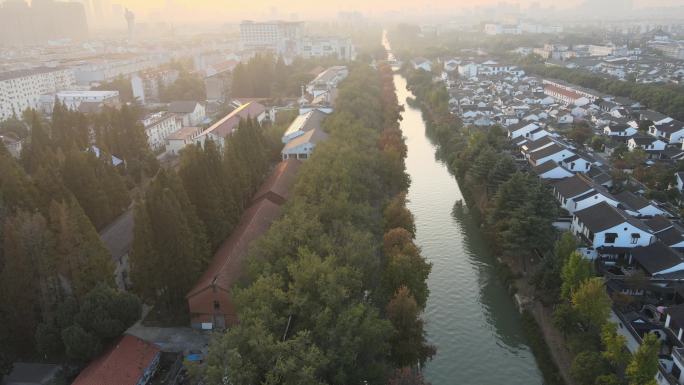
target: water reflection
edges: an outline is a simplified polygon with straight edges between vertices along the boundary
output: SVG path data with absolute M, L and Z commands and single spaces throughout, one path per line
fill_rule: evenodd
M 409 207 L 416 217 L 416 240 L 426 258 L 434 265 L 428 281 L 430 293 L 424 316 L 429 340 L 438 347 L 437 356 L 425 367 L 426 378 L 434 385 L 487 385 L 491 384 L 524 385 L 541 385 L 542 380 L 533 358 L 522 337 L 519 317 L 507 290 L 497 279 L 494 258 L 488 249 L 472 213 L 453 211 L 454 202 L 463 198 L 459 187 L 442 162 L 435 159 L 435 147 L 426 136 L 426 128 L 419 110 L 406 105 L 401 125 L 408 147 L 407 169 L 412 181 L 408 196 Z M 403 100 L 412 95 L 405 89 L 406 83 L 401 76 L 394 76 L 399 100 Z

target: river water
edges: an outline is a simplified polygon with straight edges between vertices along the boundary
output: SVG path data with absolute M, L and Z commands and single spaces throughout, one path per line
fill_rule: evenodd
M 429 341 L 438 347 L 437 354 L 424 370 L 425 377 L 433 385 L 543 385 L 543 379 L 524 337 L 520 317 L 511 297 L 498 278 L 495 267 L 496 262 L 474 220 L 460 210 L 452 210 L 456 201 L 462 198 L 457 182 L 449 173 L 444 164 L 435 158 L 435 147 L 427 137 L 421 111 L 407 105 L 406 99 L 413 96 L 406 88 L 406 80 L 398 74 L 394 78 L 399 101 L 405 105 L 401 127 L 408 146 L 407 170 L 412 181 L 408 196 L 410 209 L 415 216 L 417 231 L 416 238 L 423 255 L 434 265 L 428 282 L 430 293 L 424 316 Z

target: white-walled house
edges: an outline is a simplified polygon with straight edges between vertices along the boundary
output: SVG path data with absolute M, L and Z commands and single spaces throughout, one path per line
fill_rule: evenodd
M 558 144 L 554 144 L 538 151 L 532 152 L 530 155 L 529 160 L 532 165 L 537 166 L 542 164 L 549 160 L 552 160 L 558 163 L 562 162 L 564 159 L 572 157 L 575 155 L 572 151 Z
M 684 137 L 684 123 L 676 120 L 670 120 L 666 122 L 655 123 L 649 127 L 648 133 L 652 136 L 657 138 L 661 138 L 665 140 L 670 143 L 680 143 Z
M 680 192 L 684 192 L 684 172 L 679 172 L 675 173 L 677 188 Z
M 530 141 L 536 141 L 542 138 L 543 137 L 548 136 L 551 134 L 549 132 L 541 128 L 536 130 L 527 133 L 526 135 L 525 133 L 525 138 Z
M 608 192 L 604 191 L 593 190 L 593 191 L 572 199 L 571 208 L 570 212 L 573 213 L 593 206 L 604 202 L 608 204 L 613 207 L 618 207 L 619 202 L 612 197 Z
M 574 173 L 578 172 L 580 173 L 584 173 L 588 172 L 591 168 L 592 162 L 579 156 L 575 154 L 575 155 L 568 158 L 562 159 L 561 163 L 565 168 Z
M 431 61 L 427 59 L 422 57 L 414 58 L 411 62 L 415 70 L 422 70 L 428 72 L 432 71 L 432 63 Z
M 521 147 L 521 153 L 526 157 L 524 158 L 529 159 L 530 154 L 534 152 L 550 146 L 556 143 L 550 136 L 544 136 L 539 139 L 532 141 L 528 141 L 524 143 Z
M 616 208 L 605 202 L 603 202 L 580 211 L 574 213 L 571 229 L 573 233 L 579 236 L 595 248 L 609 247 L 630 248 L 649 245 L 653 242 L 654 236 L 650 232 L 647 226 L 640 221 L 630 216 L 620 209 Z
M 180 118 L 173 114 L 166 112 L 158 112 L 147 116 L 142 121 L 148 140 L 148 144 L 153 151 L 158 151 L 164 149 L 166 145 L 166 140 L 168 136 L 180 130 L 182 126 Z
M 299 159 L 304 160 L 309 158 L 315 149 L 316 145 L 320 142 L 325 140 L 328 138 L 328 134 L 324 132 L 322 128 L 318 127 L 304 133 L 303 135 L 296 137 L 289 141 L 282 149 L 281 154 L 283 160 L 290 159 Z
M 559 181 L 553 184 L 554 196 L 558 201 L 562 208 L 566 209 L 568 212 L 573 213 L 575 208 L 575 199 L 582 197 L 587 194 L 596 190 L 589 180 L 577 174 L 573 176 Z
M 628 191 L 624 191 L 614 195 L 622 204 L 626 212 L 631 215 L 638 217 L 645 216 L 649 217 L 659 215 L 667 215 L 664 211 L 658 208 L 655 204 L 640 196 Z
M 635 136 L 628 140 L 627 145 L 629 151 L 633 151 L 638 148 L 641 148 L 646 151 L 663 151 L 665 148 L 667 143 L 661 140 L 654 137 L 639 136 Z
M 528 133 L 536 130 L 540 128 L 537 124 L 524 122 L 510 126 L 507 129 L 509 139 L 516 139 L 519 137 L 523 137 Z
M 604 127 L 603 131 L 604 135 L 611 136 L 622 136 L 627 137 L 635 135 L 638 131 L 634 127 L 624 124 L 626 125 L 609 125 Z
M 177 115 L 181 118 L 183 127 L 192 127 L 199 126 L 206 118 L 206 109 L 201 103 L 193 101 L 175 101 L 169 104 L 168 111 Z
M 567 178 L 573 176 L 573 173 L 564 168 L 555 162 L 550 160 L 542 164 L 533 168 L 532 170 L 539 178 L 544 179 L 551 179 L 555 180 Z
M 329 114 L 319 110 L 312 110 L 304 114 L 298 115 L 290 125 L 284 134 L 281 141 L 285 144 L 298 137 L 299 137 L 312 130 L 318 128 L 320 129 L 323 121 Z

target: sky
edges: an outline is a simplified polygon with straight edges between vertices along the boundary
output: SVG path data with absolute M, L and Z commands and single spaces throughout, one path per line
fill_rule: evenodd
M 300 19 L 322 18 L 334 16 L 341 11 L 357 11 L 369 16 L 380 16 L 390 12 L 412 13 L 416 12 L 422 14 L 444 10 L 453 11 L 465 8 L 496 5 L 502 0 L 326 0 L 322 1 L 318 0 L 90 0 L 121 4 L 135 12 L 140 21 L 151 17 L 158 20 L 167 17 L 178 23 L 184 19 L 188 21 L 206 20 L 231 22 L 243 19 L 290 19 L 292 15 Z M 519 3 L 523 8 L 535 3 L 545 7 L 552 6 L 556 8 L 573 7 L 585 1 L 600 2 L 629 2 L 630 0 L 510 0 L 509 3 Z M 684 5 L 684 0 L 631 0 L 636 7 L 665 5 Z

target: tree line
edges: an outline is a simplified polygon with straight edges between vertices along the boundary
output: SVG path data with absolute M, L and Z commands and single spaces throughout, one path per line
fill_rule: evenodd
M 297 58 L 291 63 L 287 65 L 282 57 L 269 54 L 257 54 L 246 63 L 240 63 L 234 68 L 232 76 L 231 96 L 241 98 L 288 98 L 301 96 L 301 87 L 312 81 L 317 74 L 311 71 L 317 68 L 340 64 L 339 60 L 330 58 L 316 59 L 305 59 Z
M 279 141 L 275 142 L 262 126 L 253 119 L 240 121 L 235 133 L 226 139 L 223 151 L 209 138 L 202 144 L 190 145 L 182 151 L 179 169 L 160 170 L 145 191 L 142 199 L 136 203 L 134 237 L 131 255 L 131 277 L 134 291 L 148 302 L 166 310 L 185 309 L 185 296 L 207 266 L 212 254 L 234 229 L 253 194 L 263 181 L 282 145 Z M 282 127 L 271 128 L 282 133 Z
M 405 195 L 409 181 L 404 164 L 406 149 L 398 124 L 400 113 L 389 68 L 374 69 L 360 65 L 353 67 L 348 78 L 340 85 L 336 111 L 325 121 L 325 129 L 331 134 L 327 141 L 318 145 L 312 157 L 301 167 L 296 185 L 283 214 L 255 246 L 249 256 L 248 282 L 233 291 L 241 324 L 212 339 L 203 376 L 208 383 L 221 383 L 226 375 L 232 384 L 276 383 L 287 384 L 345 384 L 354 383 L 385 384 L 390 377 L 417 377 L 412 368 L 431 357 L 435 349 L 426 343 L 421 316 L 428 293 L 425 281 L 431 268 L 413 242 L 415 227 L 412 216 L 405 206 Z
M 625 338 L 617 333 L 616 325 L 608 320 L 612 301 L 606 292 L 603 278 L 596 277 L 592 263 L 576 252 L 578 246 L 572 233 L 565 233 L 556 241 L 557 235 L 552 223 L 558 215 L 558 207 L 551 193 L 536 176 L 517 171 L 503 132 L 499 127 L 470 131 L 448 112 L 448 97 L 443 86 L 432 82 L 431 75 L 411 71 L 408 83 L 424 112 L 428 126 L 429 134 L 434 136 L 439 146 L 438 153 L 458 180 L 465 197 L 483 213 L 485 230 L 494 241 L 496 251 L 512 257 L 528 257 L 535 248 L 546 256 L 535 270 L 531 282 L 536 288 L 535 295 L 543 304 L 554 307 L 553 321 L 556 328 L 564 333 L 567 345 L 574 358 L 570 373 L 579 385 L 639 385 L 655 383 L 660 343 L 654 335 L 647 335 L 638 351 L 631 357 L 625 346 Z M 563 383 L 558 376 L 546 379 L 551 383 Z M 554 250 L 551 254 L 543 250 Z
M 144 157 L 147 150 L 128 148 L 133 138 L 122 135 L 120 145 L 129 151 L 119 155 L 125 162 L 116 168 L 113 164 L 110 149 L 115 148 L 112 141 L 98 133 L 99 124 L 109 123 L 107 130 L 125 130 L 134 137 L 144 135 L 142 127 L 138 125 L 136 115 L 126 106 L 119 111 L 108 110 L 92 119 L 78 112 L 70 111 L 58 101 L 49 122 L 35 111 L 28 110 L 23 117 L 28 134 L 19 159 L 13 158 L 4 147 L 0 148 L 0 240 L 0 367 L 4 373 L 15 359 L 29 359 L 37 354 L 44 358 L 81 364 L 93 357 L 140 316 L 140 303 L 136 296 L 117 293 L 114 289 L 114 264 L 97 231 L 110 223 L 127 209 L 130 203 L 129 187 L 136 185 L 125 161 Z M 99 152 L 94 150 L 93 145 L 99 146 Z

